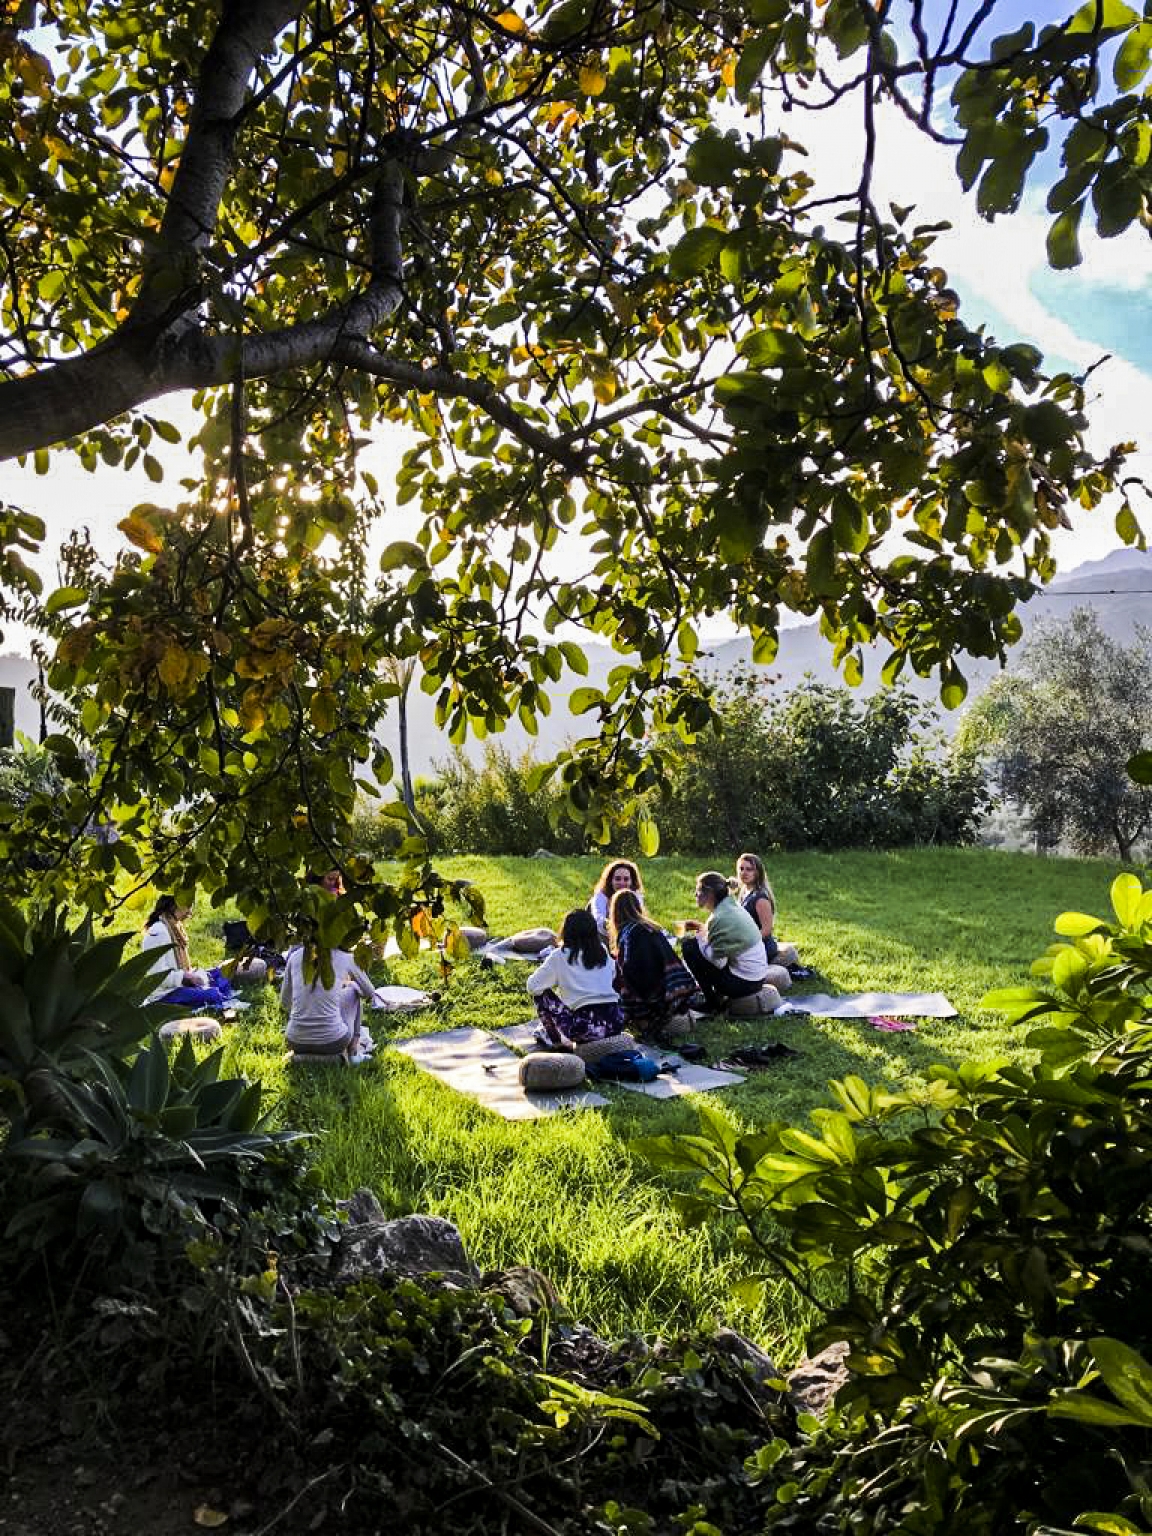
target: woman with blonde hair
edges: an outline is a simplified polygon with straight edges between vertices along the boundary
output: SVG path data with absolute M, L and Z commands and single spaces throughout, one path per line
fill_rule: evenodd
M 588 908 L 595 920 L 601 938 L 606 940 L 608 936 L 610 903 L 617 892 L 623 890 L 630 891 L 637 896 L 641 910 L 644 911 L 644 895 L 640 874 L 637 865 L 629 860 L 617 859 L 607 863 L 600 875 L 588 904 Z
M 794 945 L 789 944 L 781 945 L 773 932 L 776 916 L 776 900 L 762 860 L 755 854 L 745 852 L 740 854 L 735 868 L 739 886 L 740 904 L 756 923 L 762 936 L 766 958 L 770 964 L 789 967 L 797 963 L 798 953 Z

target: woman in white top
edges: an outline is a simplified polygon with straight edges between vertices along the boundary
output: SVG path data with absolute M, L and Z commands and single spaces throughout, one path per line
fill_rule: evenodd
M 636 865 L 629 860 L 612 860 L 602 871 L 588 905 L 588 909 L 595 919 L 598 931 L 603 940 L 607 940 L 609 929 L 609 915 L 611 900 L 617 891 L 630 890 L 636 895 L 642 912 L 644 908 L 644 897 L 640 874 Z
M 310 984 L 303 978 L 304 948 L 298 947 L 288 954 L 280 995 L 281 1002 L 288 1013 L 285 1037 L 296 1053 L 325 1055 L 354 1054 L 360 1041 L 360 998 L 370 1001 L 374 998 L 374 985 L 348 952 L 338 949 L 330 951 L 334 977 L 332 986 L 325 986 L 318 975 Z
M 188 937 L 185 923 L 191 912 L 191 907 L 180 907 L 170 894 L 159 897 L 149 917 L 141 939 L 141 951 L 157 951 L 157 958 L 149 974 L 158 981 L 147 1002 L 160 1001 L 171 1005 L 201 1009 L 230 1010 L 235 1001 L 231 984 L 218 968 L 203 970 L 191 968 Z
M 528 978 L 527 988 L 533 996 L 541 1023 L 550 1043 L 564 1048 L 621 1033 L 622 1010 L 614 984 L 615 966 L 598 933 L 595 919 L 589 909 L 578 909 L 567 914 L 560 933 L 560 944 Z

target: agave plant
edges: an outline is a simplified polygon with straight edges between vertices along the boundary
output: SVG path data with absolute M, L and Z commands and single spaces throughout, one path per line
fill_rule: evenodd
M 94 939 L 89 920 L 72 931 L 58 914 L 44 914 L 29 920 L 10 903 L 0 903 L 0 1113 L 10 1120 L 14 1134 L 20 1135 L 30 1114 L 37 1121 L 65 1108 L 56 1095 L 60 1076 L 86 1075 L 92 1055 L 122 1060 L 135 1051 L 170 1011 L 161 1005 L 143 1002 L 154 982 L 148 978 L 156 957 L 145 954 L 123 959 L 128 933 Z
M 56 1096 L 65 1109 L 67 1125 L 10 1138 L 4 1156 L 9 1172 L 5 1194 L 10 1215 L 4 1235 L 20 1249 L 80 1245 L 112 1264 L 149 1235 L 173 1233 L 182 1239 L 223 1206 L 244 1204 L 263 1171 L 269 1153 L 301 1138 L 301 1132 L 269 1129 L 260 1083 L 220 1078 L 222 1048 L 200 1061 L 187 1037 L 172 1060 L 159 1039 L 140 1050 L 131 1064 L 87 1052 L 84 1080 L 56 1074 Z

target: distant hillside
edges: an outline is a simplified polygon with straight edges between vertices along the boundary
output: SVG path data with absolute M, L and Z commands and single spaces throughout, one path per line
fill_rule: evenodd
M 1105 633 L 1120 641 L 1129 641 L 1138 625 L 1152 629 L 1152 554 L 1124 548 L 1074 568 L 1019 611 L 1026 635 L 1042 620 L 1064 621 L 1077 606 L 1092 606 Z M 533 739 L 515 722 L 497 740 L 515 754 L 530 747 L 539 758 L 554 754 L 566 741 L 587 731 L 588 721 L 568 714 L 565 695 L 582 683 L 602 688 L 620 656 L 605 645 L 589 644 L 583 647 L 590 667 L 587 679 L 565 674 L 553 697 L 553 713 L 540 721 L 540 735 Z M 829 649 L 814 622 L 783 629 L 777 659 L 768 667 L 754 669 L 770 674 L 782 692 L 798 684 L 807 673 L 826 684 L 843 681 L 831 665 Z M 434 723 L 434 700 L 414 687 L 409 700 L 413 773 L 424 774 L 450 754 L 450 745 Z M 14 690 L 17 728 L 35 739 L 39 729 L 39 710 L 28 691 L 36 675 L 35 664 L 22 657 L 0 656 L 0 685 Z M 738 667 L 752 669 L 750 641 L 739 638 L 706 642 L 698 665 L 715 675 Z M 972 699 L 980 693 L 999 670 L 996 663 L 970 657 L 965 667 Z M 866 657 L 862 692 L 869 695 L 879 684 L 882 651 Z M 939 694 L 935 681 L 906 676 L 905 681 L 920 697 L 935 702 Z M 381 733 L 394 753 L 399 745 L 394 717 Z M 473 758 L 481 756 L 483 744 L 470 740 L 466 749 Z M 945 729 L 954 724 L 958 715 L 944 718 Z
M 1127 642 L 1139 624 L 1152 629 L 1152 553 L 1123 549 L 1076 567 L 1019 610 L 1026 638 L 1040 621 L 1064 621 L 1077 606 L 1093 607 L 1106 635 Z M 751 660 L 751 644 L 745 637 L 707 642 L 697 662 L 704 671 L 719 674 L 739 666 L 765 672 L 777 680 L 782 692 L 798 684 L 807 673 L 825 684 L 844 681 L 831 664 L 831 653 L 815 622 L 783 629 L 777 659 L 768 667 L 756 667 Z M 541 759 L 558 751 L 568 739 L 587 733 L 587 720 L 568 714 L 564 694 L 581 685 L 604 687 L 609 671 L 621 658 L 605 645 L 589 644 L 583 648 L 589 664 L 588 678 L 564 674 L 553 698 L 553 713 L 540 721 L 539 737 L 532 738 L 515 722 L 496 740 L 514 754 L 530 748 Z M 422 774 L 450 754 L 450 745 L 434 724 L 434 703 L 416 688 L 410 696 L 410 745 L 413 773 Z M 996 661 L 969 657 L 964 666 L 971 701 L 985 688 L 1000 669 Z M 879 675 L 886 653 L 881 648 L 866 658 L 862 693 L 868 695 L 879 686 Z M 906 673 L 903 681 L 922 699 L 938 702 L 938 683 Z M 394 753 L 398 745 L 396 724 L 392 719 L 383 734 Z M 465 749 L 474 760 L 481 756 L 484 744 L 470 740 Z M 944 729 L 953 728 L 960 715 L 943 716 Z

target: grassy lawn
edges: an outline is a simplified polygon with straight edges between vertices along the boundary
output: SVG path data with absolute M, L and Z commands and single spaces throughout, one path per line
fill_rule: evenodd
M 263 1080 L 282 1099 L 284 1119 L 317 1131 L 316 1156 L 327 1186 L 339 1194 L 369 1184 L 391 1210 L 441 1213 L 457 1223 L 481 1267 L 532 1264 L 550 1275 L 575 1316 L 608 1334 L 731 1321 L 790 1357 L 806 1318 L 788 1293 L 775 1292 L 754 1317 L 736 1311 L 728 1291 L 741 1266 L 730 1231 L 682 1229 L 669 1200 L 670 1184 L 630 1159 L 628 1138 L 692 1127 L 691 1100 L 658 1102 L 615 1089 L 610 1108 L 520 1124 L 506 1122 L 436 1082 L 393 1051 L 352 1072 L 286 1068 L 280 1013 L 271 991 L 265 988 L 242 1023 L 229 1032 L 231 1065 Z M 710 1100 L 745 1128 L 780 1119 L 799 1124 L 824 1097 L 827 1080 L 850 1073 L 893 1084 L 918 1080 L 932 1063 L 1015 1055 L 1019 1042 L 977 1003 L 986 989 L 1025 977 L 1030 962 L 1051 941 L 1053 917 L 1068 908 L 1105 913 L 1115 866 L 1104 861 L 1039 860 L 1026 855 L 952 849 L 778 856 L 769 867 L 782 910 L 778 929 L 819 973 L 809 990 L 943 990 L 960 1011 L 957 1020 L 922 1021 L 916 1033 L 885 1035 L 858 1021 L 754 1020 L 703 1025 L 698 1037 L 717 1053 L 745 1039 L 782 1039 L 803 1055 Z M 484 890 L 493 933 L 560 919 L 566 910 L 587 900 L 600 860 L 460 858 L 444 861 L 446 872 L 474 880 Z M 490 1028 L 530 1018 L 522 965 L 487 971 L 465 963 L 443 984 L 432 956 L 393 965 L 392 979 L 441 990 L 439 1005 L 402 1023 L 397 1034 L 414 1034 L 463 1025 Z M 650 908 L 663 921 L 689 915 L 698 860 L 656 859 L 644 865 Z M 201 964 L 219 958 L 219 918 L 194 921 L 193 957 Z

